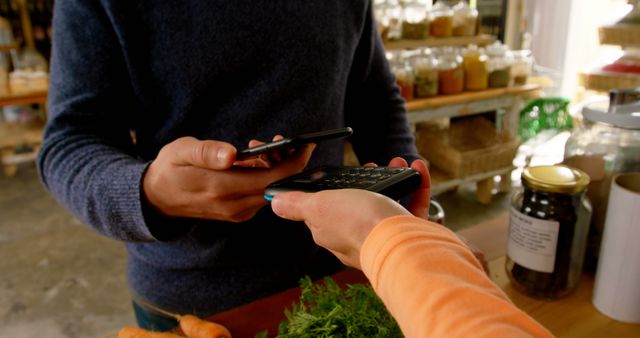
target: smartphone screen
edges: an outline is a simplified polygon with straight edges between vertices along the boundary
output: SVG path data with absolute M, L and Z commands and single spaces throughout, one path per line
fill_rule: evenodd
M 353 129 L 349 127 L 335 129 L 296 135 L 292 137 L 288 137 L 278 141 L 271 142 L 255 147 L 245 149 L 237 153 L 236 160 L 242 160 L 254 157 L 263 154 L 277 151 L 281 152 L 287 149 L 295 149 L 295 148 L 308 143 L 316 143 L 320 141 L 328 139 L 343 138 L 352 135 Z

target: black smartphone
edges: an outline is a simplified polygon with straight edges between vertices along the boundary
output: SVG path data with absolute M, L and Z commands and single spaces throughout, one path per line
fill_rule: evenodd
M 350 188 L 363 189 L 379 193 L 397 200 L 411 193 L 419 188 L 422 180 L 419 172 L 410 168 L 372 167 L 338 167 L 325 166 L 314 169 L 308 170 L 273 183 L 266 187 L 264 198 L 270 200 L 277 194 L 281 192 L 292 191 L 317 192 L 323 190 Z
M 237 153 L 236 160 L 242 160 L 257 156 L 261 154 L 284 150 L 287 149 L 295 149 L 295 148 L 308 143 L 316 143 L 322 140 L 347 137 L 353 134 L 352 128 L 348 127 L 315 132 L 296 135 L 298 136 L 288 137 L 278 141 L 271 142 L 255 147 L 245 149 Z

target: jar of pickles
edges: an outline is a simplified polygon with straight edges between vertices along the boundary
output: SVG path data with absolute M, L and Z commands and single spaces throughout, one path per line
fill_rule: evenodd
M 463 61 L 465 90 L 475 91 L 476 90 L 483 90 L 488 88 L 488 66 L 487 62 L 488 58 L 483 50 L 474 45 L 470 45 L 463 53 Z
M 429 34 L 429 21 L 427 15 L 427 10 L 424 4 L 417 2 L 411 2 L 404 5 L 402 24 L 402 39 L 426 39 Z
M 453 7 L 452 36 L 476 36 L 476 29 L 478 22 L 478 13 L 477 9 L 472 8 L 468 5 L 466 1 L 463 0 Z
M 447 5 L 442 1 L 438 1 L 433 7 L 430 13 L 430 33 L 432 37 L 448 37 L 452 36 L 453 22 L 453 10 Z
M 567 295 L 575 288 L 581 275 L 589 223 L 591 215 L 591 206 L 584 193 L 590 180 L 587 174 L 577 169 L 562 165 L 526 167 L 521 176 L 523 189 L 515 193 L 512 199 L 506 263 L 506 270 L 514 288 L 532 297 L 548 299 L 554 299 Z
M 418 98 L 430 97 L 438 95 L 439 86 L 438 83 L 438 64 L 437 59 L 428 51 L 415 55 L 412 59 L 412 66 L 414 73 L 414 96 Z
M 464 89 L 464 79 L 463 60 L 461 56 L 453 50 L 447 50 L 438 58 L 438 73 L 439 93 L 445 95 L 461 93 Z
M 508 47 L 497 41 L 486 47 L 486 51 L 488 58 L 488 69 L 489 73 L 488 86 L 490 88 L 503 88 L 509 86 L 511 79 L 511 68 L 512 62 L 510 57 L 508 54 Z

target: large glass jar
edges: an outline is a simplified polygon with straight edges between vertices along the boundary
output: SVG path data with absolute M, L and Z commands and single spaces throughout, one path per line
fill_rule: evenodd
M 430 97 L 438 95 L 439 90 L 438 79 L 438 65 L 437 60 L 429 51 L 425 51 L 412 57 L 412 66 L 414 73 L 414 96 L 418 98 Z
M 455 36 L 476 36 L 476 29 L 478 21 L 478 13 L 477 9 L 472 8 L 468 5 L 466 1 L 463 0 L 453 7 L 452 35 Z
M 528 78 L 531 74 L 533 63 L 533 59 L 532 54 L 530 50 L 519 50 L 515 51 L 511 51 L 510 53 L 512 57 L 511 75 L 512 79 L 514 85 L 525 85 Z
M 463 60 L 459 54 L 452 50 L 448 50 L 438 57 L 438 71 L 439 93 L 445 95 L 456 94 L 461 93 L 464 89 L 464 72 L 462 64 Z
M 488 70 L 487 57 L 483 50 L 474 45 L 470 45 L 463 53 L 463 62 L 465 86 L 465 90 L 471 90 L 471 91 L 488 89 Z
M 596 103 L 585 106 L 582 111 L 583 115 L 583 124 L 573 131 L 565 146 L 564 162 L 588 173 L 591 177 L 591 182 L 588 189 L 588 195 L 594 207 L 594 212 L 590 227 L 585 264 L 585 271 L 595 271 L 602 237 L 607 209 L 609 192 L 612 179 L 617 173 L 636 172 L 640 171 L 640 102 L 624 103 L 620 105 L 615 105 L 615 96 L 620 95 L 622 91 L 618 90 L 611 93 L 611 102 Z M 639 88 L 634 90 L 640 94 Z
M 503 88 L 509 86 L 511 79 L 511 69 L 512 61 L 508 53 L 509 48 L 498 41 L 486 47 L 486 51 L 488 58 L 488 65 L 489 77 L 488 84 L 489 88 Z
M 590 216 L 591 207 L 585 193 L 589 178 L 587 174 L 577 169 L 562 165 L 526 167 L 522 174 L 522 189 L 513 195 L 507 249 L 506 270 L 514 288 L 532 297 L 548 299 L 554 299 L 567 295 L 576 287 L 581 275 Z
M 447 5 L 443 1 L 438 1 L 433 7 L 431 11 L 429 12 L 430 16 L 430 30 L 431 36 L 436 37 L 448 37 L 452 36 L 453 24 L 453 10 Z
M 411 2 L 404 5 L 402 20 L 402 39 L 426 39 L 429 35 L 429 21 L 427 15 L 427 6 L 418 2 Z

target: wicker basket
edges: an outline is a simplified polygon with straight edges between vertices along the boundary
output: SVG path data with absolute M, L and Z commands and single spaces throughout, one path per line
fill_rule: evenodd
M 491 121 L 481 117 L 476 117 L 470 119 L 452 123 L 448 129 L 438 129 L 426 124 L 417 124 L 416 129 L 416 143 L 419 151 L 433 166 L 455 178 L 464 177 L 500 169 L 512 165 L 520 141 L 507 133 L 497 133 Z

